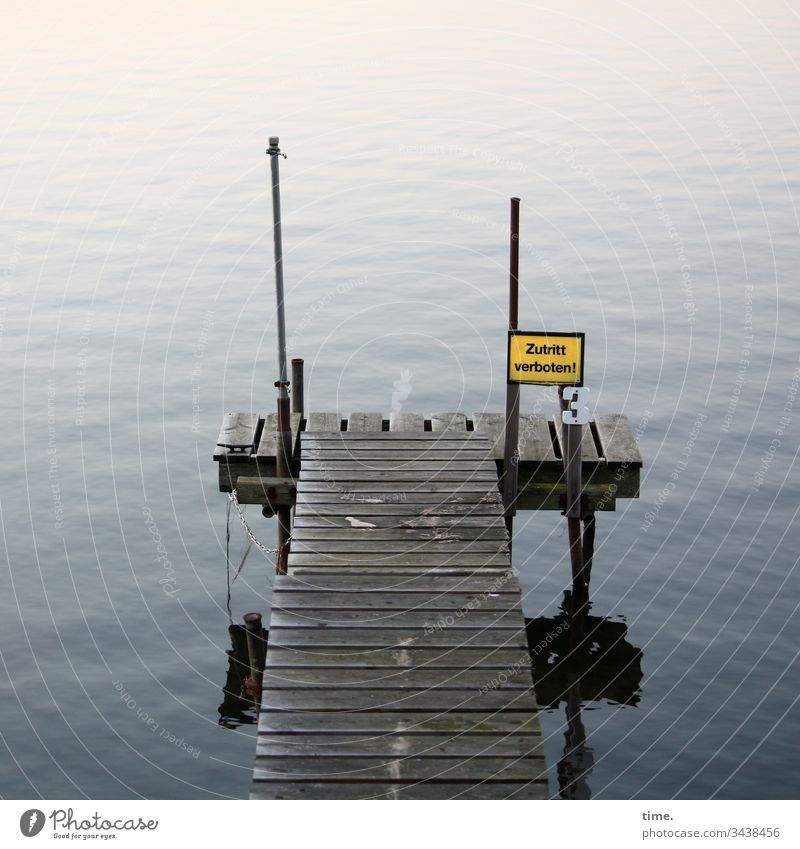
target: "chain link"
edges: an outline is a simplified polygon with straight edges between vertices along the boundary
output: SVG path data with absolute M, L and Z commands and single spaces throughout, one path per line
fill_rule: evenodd
M 237 498 L 237 494 L 235 488 L 228 496 L 230 503 L 232 503 L 238 514 L 246 534 L 252 543 L 265 554 L 278 554 L 279 548 L 266 548 L 255 536 L 248 524 Z

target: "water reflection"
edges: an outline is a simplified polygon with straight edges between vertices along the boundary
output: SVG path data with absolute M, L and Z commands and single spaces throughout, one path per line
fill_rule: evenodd
M 627 625 L 617 620 L 585 614 L 577 616 L 570 615 L 570 598 L 568 592 L 557 616 L 525 620 L 537 698 L 541 708 L 557 709 L 564 704 L 566 722 L 565 743 L 562 756 L 557 765 L 559 796 L 564 799 L 587 799 L 592 796 L 588 780 L 594 765 L 594 750 L 589 746 L 582 716 L 582 709 L 587 702 L 604 700 L 617 705 L 638 706 L 641 695 L 641 672 L 642 651 L 628 641 Z

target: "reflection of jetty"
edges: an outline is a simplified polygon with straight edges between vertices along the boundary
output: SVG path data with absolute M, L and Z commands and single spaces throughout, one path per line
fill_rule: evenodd
M 396 414 L 386 421 L 381 414 L 310 414 L 306 421 L 298 411 L 292 418 L 292 476 L 276 477 L 276 417 L 228 413 L 216 448 L 221 491 L 235 491 L 239 504 L 261 504 L 266 515 L 294 507 L 287 573 L 276 578 L 260 713 L 253 797 L 267 798 L 546 798 L 547 786 L 518 585 L 510 570 L 509 542 L 498 485 L 502 465 L 504 416 L 497 414 Z M 640 459 L 625 416 L 600 417 L 584 432 L 585 515 L 615 508 L 616 498 L 638 496 Z M 564 493 L 561 429 L 540 415 L 521 417 L 518 509 L 559 509 Z
M 556 709 L 563 701 L 566 718 L 565 744 L 563 754 L 557 765 L 559 796 L 566 799 L 585 799 L 591 796 L 588 779 L 594 765 L 594 751 L 588 744 L 582 717 L 582 707 L 585 702 L 605 700 L 622 705 L 637 706 L 640 698 L 642 651 L 627 641 L 627 625 L 604 618 L 585 615 L 575 617 L 569 614 L 570 602 L 566 600 L 563 611 L 555 617 L 543 617 L 525 620 L 537 697 L 541 705 Z

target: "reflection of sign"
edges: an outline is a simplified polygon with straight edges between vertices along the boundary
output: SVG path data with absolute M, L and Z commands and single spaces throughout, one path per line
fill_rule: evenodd
M 584 340 L 584 333 L 533 333 L 518 331 L 509 331 L 507 382 L 552 385 L 570 385 L 581 386 L 583 382 Z

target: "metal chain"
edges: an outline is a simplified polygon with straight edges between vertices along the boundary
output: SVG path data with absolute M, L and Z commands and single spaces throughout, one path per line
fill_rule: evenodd
M 278 554 L 279 548 L 267 548 L 257 539 L 248 524 L 237 498 L 237 494 L 235 488 L 228 496 L 229 502 L 233 504 L 239 516 L 245 532 L 252 543 L 265 554 Z

